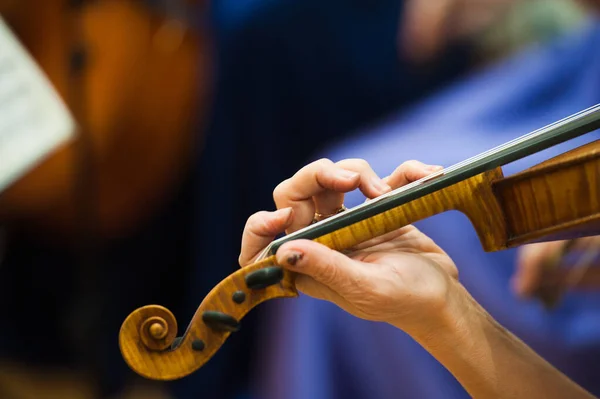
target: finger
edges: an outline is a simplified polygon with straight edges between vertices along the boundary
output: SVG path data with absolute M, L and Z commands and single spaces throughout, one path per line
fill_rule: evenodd
M 368 162 L 362 159 L 345 159 L 334 164 L 343 169 L 358 173 L 360 177 L 358 188 L 366 197 L 373 198 L 392 190 L 391 187 L 381 179 L 371 167 Z M 335 214 L 342 207 L 344 199 L 344 194 L 330 190 L 326 190 L 319 193 L 314 196 L 315 212 L 327 216 Z
M 395 169 L 393 173 L 385 178 L 383 180 L 394 189 L 401 187 L 405 185 L 423 178 L 431 174 L 439 171 L 443 169 L 443 166 L 433 165 L 428 165 L 416 160 L 411 160 L 403 163 Z
M 280 209 L 274 212 L 261 211 L 256 213 L 249 217 L 245 226 L 242 236 L 241 250 L 238 260 L 241 267 L 245 266 L 251 263 L 256 257 L 276 236 L 284 231 L 291 223 L 293 219 L 293 209 L 288 207 Z
M 512 280 L 512 285 L 515 292 L 520 296 L 527 297 L 533 294 L 539 286 L 548 266 L 548 261 L 559 252 L 564 243 L 563 241 L 557 241 L 526 245 L 519 250 L 517 261 L 517 270 Z
M 306 240 L 296 240 L 283 244 L 276 253 L 277 263 L 289 269 L 301 274 L 309 276 L 318 282 L 328 287 L 343 297 L 354 295 L 363 288 L 365 277 L 359 263 L 342 254 L 314 241 Z
M 362 159 L 346 159 L 336 163 L 336 165 L 344 169 L 354 171 L 360 175 L 360 182 L 358 188 L 367 198 L 373 198 L 383 194 L 391 190 L 391 187 L 377 175 L 368 162 Z
M 351 191 L 358 187 L 360 183 L 360 176 L 355 172 L 348 171 L 335 166 L 332 161 L 325 159 L 321 159 L 310 164 L 302 168 L 291 177 L 278 185 L 273 192 L 273 197 L 277 208 L 290 207 L 294 208 L 294 219 L 286 231 L 289 233 L 297 230 L 311 223 L 315 212 L 315 208 L 313 197 L 319 193 L 327 190 L 331 190 L 340 193 L 343 197 L 343 192 Z
M 295 212 L 294 220 L 288 229 L 288 233 L 299 229 L 307 225 L 312 221 L 314 214 L 317 210 L 314 197 L 320 206 L 319 213 L 327 214 L 332 213 L 343 203 L 343 193 L 348 192 L 360 187 L 361 191 L 379 195 L 383 193 L 377 184 L 389 192 L 390 188 L 387 185 L 373 178 L 374 173 L 369 166 L 358 161 L 342 163 L 342 167 L 328 160 L 323 159 L 312 163 L 299 170 L 295 175 L 278 185 L 273 194 L 274 199 L 277 207 L 293 207 Z
M 344 168 L 344 169 L 359 172 L 361 180 L 358 188 L 361 190 L 366 197 L 373 198 L 394 189 L 420 179 L 443 169 L 443 166 L 433 165 L 428 165 L 422 162 L 414 160 L 404 162 L 388 177 L 381 179 L 366 161 L 361 159 L 346 159 L 335 164 Z M 344 196 L 339 196 L 333 197 L 331 193 L 326 192 L 315 195 L 316 208 L 318 213 L 330 214 L 339 209 L 342 204 L 340 200 Z M 325 210 L 329 212 L 320 211 Z

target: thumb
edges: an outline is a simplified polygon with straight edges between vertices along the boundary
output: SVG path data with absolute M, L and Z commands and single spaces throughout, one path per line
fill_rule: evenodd
M 316 242 L 308 240 L 297 240 L 283 244 L 277 252 L 276 256 L 278 264 L 288 269 L 311 277 L 315 280 L 342 295 L 349 294 L 352 289 L 357 287 L 364 278 L 362 274 L 362 270 L 359 266 L 358 262 L 346 256 L 341 253 Z

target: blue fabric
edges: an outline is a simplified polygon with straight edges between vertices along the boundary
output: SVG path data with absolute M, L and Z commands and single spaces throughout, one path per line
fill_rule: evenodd
M 392 117 L 377 128 L 364 131 L 322 153 L 333 160 L 355 157 L 365 158 L 381 176 L 385 176 L 403 161 L 411 159 L 448 166 L 600 102 L 600 25 L 595 21 L 579 32 L 543 48 L 530 49 L 508 61 L 449 89 L 407 112 Z M 352 317 L 330 304 L 303 296 L 297 299 L 268 304 L 271 313 L 265 325 L 264 349 L 269 354 L 260 360 L 260 386 L 256 397 L 263 399 L 330 399 L 469 398 L 454 378 L 424 350 L 405 334 L 385 324 L 368 322 Z M 597 364 L 600 357 L 600 293 L 569 294 L 557 310 L 551 313 L 544 311 L 538 303 L 516 299 L 510 288 L 510 279 L 515 269 L 515 250 L 485 254 L 472 227 L 462 214 L 450 211 L 415 224 L 449 253 L 459 268 L 461 281 L 479 302 L 500 322 L 564 372 L 599 396 L 600 392 Z M 511 174 L 573 147 L 600 138 L 598 131 L 504 167 L 505 174 Z M 355 206 L 365 199 L 356 191 L 347 197 L 346 205 Z

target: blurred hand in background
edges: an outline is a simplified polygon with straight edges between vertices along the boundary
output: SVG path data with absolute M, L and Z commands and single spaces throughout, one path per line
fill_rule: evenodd
M 566 291 L 572 289 L 591 289 L 596 290 L 600 288 L 600 250 L 600 236 L 591 236 L 569 241 L 556 241 L 539 243 L 525 246 L 519 249 L 519 253 L 516 272 L 512 282 L 513 288 L 519 296 L 526 298 L 537 296 L 544 296 L 551 306 Z
M 544 40 L 555 36 L 579 22 L 583 15 L 581 4 L 573 0 L 406 0 L 398 38 L 399 50 L 409 59 L 418 63 L 431 61 L 449 46 L 458 43 L 470 43 L 487 56 L 503 54 L 515 48 L 537 40 Z

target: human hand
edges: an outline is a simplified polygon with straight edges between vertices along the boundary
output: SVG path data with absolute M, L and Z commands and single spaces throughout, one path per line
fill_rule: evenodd
M 297 273 L 296 286 L 299 291 L 316 298 L 329 301 L 357 317 L 374 321 L 388 322 L 406 331 L 427 328 L 440 316 L 447 303 L 450 287 L 456 283 L 458 272 L 452 260 L 430 239 L 413 226 L 409 225 L 351 248 L 347 255 L 310 240 L 297 240 L 285 243 L 277 251 L 276 258 L 279 265 Z M 350 159 L 334 163 L 328 160 L 321 160 L 307 165 L 275 189 L 274 198 L 278 210 L 274 212 L 258 212 L 249 218 L 244 230 L 239 264 L 245 266 L 251 264 L 265 247 L 281 232 L 291 233 L 310 224 L 316 212 L 327 215 L 334 214 L 343 204 L 344 194 L 357 188 L 370 199 L 438 171 L 442 167 L 428 166 L 416 161 L 405 162 L 389 176 L 381 180 L 364 160 Z
M 592 267 L 600 261 L 600 236 L 593 236 L 567 241 L 558 241 L 538 243 L 524 246 L 519 249 L 517 264 L 517 270 L 513 278 L 513 288 L 520 297 L 544 296 L 549 297 L 549 300 L 555 301 L 562 292 L 570 288 L 591 288 L 598 289 L 600 285 L 600 268 Z

